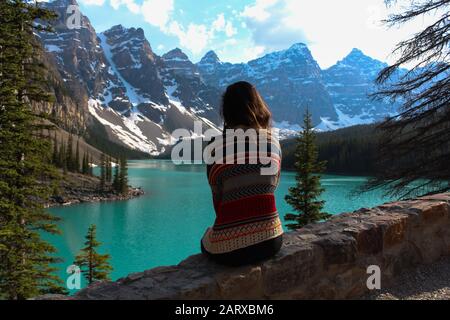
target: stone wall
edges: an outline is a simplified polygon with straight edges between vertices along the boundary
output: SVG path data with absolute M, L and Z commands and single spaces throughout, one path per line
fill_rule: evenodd
M 308 226 L 299 231 L 286 233 L 284 244 L 280 252 L 273 258 L 260 264 L 237 268 L 225 267 L 214 264 L 201 255 L 192 256 L 175 266 L 161 267 L 130 275 L 117 281 L 99 283 L 81 291 L 74 297 L 78 299 L 327 299 L 356 298 L 368 292 L 366 282 L 369 275 L 366 273 L 368 265 L 378 265 L 381 269 L 381 286 L 385 287 L 398 275 L 419 264 L 430 263 L 445 255 L 450 255 L 450 194 L 443 194 L 412 200 L 386 204 L 370 209 L 361 209 L 352 213 L 341 214 L 326 222 Z

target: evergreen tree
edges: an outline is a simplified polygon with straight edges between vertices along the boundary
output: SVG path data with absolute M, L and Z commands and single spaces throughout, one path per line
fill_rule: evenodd
M 73 139 L 72 134 L 70 134 L 68 139 L 66 151 L 66 164 L 68 171 L 74 171 L 74 167 L 73 150 Z
M 89 168 L 88 172 L 89 170 L 88 174 L 92 176 L 93 174 L 93 167 L 92 165 L 94 164 L 93 159 L 91 154 L 90 156 L 88 152 L 88 168 Z
M 79 140 L 78 138 L 76 146 L 76 150 L 74 164 L 74 171 L 76 172 L 80 172 L 80 155 L 79 144 Z
M 390 15 L 385 22 L 390 26 L 398 27 L 413 21 L 427 18 L 424 26 L 410 37 L 399 42 L 394 49 L 395 62 L 381 71 L 376 80 L 379 90 L 373 97 L 384 100 L 397 101 L 402 104 L 399 110 L 392 110 L 396 115 L 389 118 L 379 126 L 381 137 L 377 154 L 377 172 L 364 189 L 365 191 L 380 188 L 399 198 L 410 198 L 425 194 L 446 192 L 450 190 L 450 53 L 450 0 L 408 0 L 399 5 L 399 13 Z M 384 0 L 388 6 L 399 4 L 394 0 Z M 399 77 L 399 71 L 406 67 L 410 70 L 405 74 Z
M 59 155 L 60 161 L 60 166 L 63 170 L 63 173 L 66 174 L 67 172 L 67 163 L 66 150 L 66 146 L 64 142 L 61 142 L 60 151 L 60 157 Z
M 307 108 L 304 120 L 304 124 L 297 140 L 297 145 L 295 154 L 296 182 L 296 186 L 289 188 L 289 193 L 285 198 L 288 204 L 290 204 L 298 214 L 287 214 L 284 218 L 288 221 L 294 221 L 286 226 L 291 229 L 297 229 L 302 227 L 309 223 L 313 223 L 322 220 L 328 219 L 330 215 L 322 212 L 324 201 L 318 199 L 321 194 L 324 190 L 320 184 L 320 178 L 319 174 L 323 172 L 325 168 L 325 162 L 318 162 L 318 152 L 315 143 L 315 134 L 313 130 L 312 119 L 311 114 Z
M 106 181 L 109 183 L 111 183 L 112 179 L 112 169 L 111 156 L 108 156 L 106 159 Z
M 375 124 L 369 125 L 358 125 L 344 128 L 332 131 L 317 132 L 316 137 L 316 144 L 319 152 L 318 161 L 327 161 L 326 172 L 330 173 L 350 175 L 368 176 L 372 175 L 375 171 L 377 148 L 379 137 L 378 131 Z M 296 139 L 294 138 L 281 141 L 283 153 L 282 169 L 294 170 Z
M 120 159 L 120 163 L 119 182 L 119 192 L 123 194 L 129 193 L 128 192 L 128 178 L 127 165 L 127 161 L 125 157 L 123 157 Z
M 36 29 L 44 31 L 42 24 L 34 24 L 35 20 L 45 21 L 56 16 L 48 11 L 22 0 L 2 0 L 0 4 L 0 176 L 0 299 L 24 299 L 44 293 L 63 291 L 59 280 L 54 274 L 55 268 L 51 265 L 58 261 L 52 256 L 56 249 L 40 237 L 42 233 L 57 234 L 58 230 L 55 224 L 56 218 L 44 210 L 42 202 L 36 199 L 48 199 L 52 191 L 50 185 L 42 182 L 54 179 L 56 172 L 52 164 L 51 138 L 42 134 L 43 129 L 50 130 L 50 126 L 43 123 L 42 116 L 33 112 L 30 102 L 50 101 L 51 97 L 42 90 L 45 85 L 43 64 L 37 61 L 39 49 L 33 34 Z
M 64 142 L 62 136 L 61 137 L 59 141 L 58 159 L 58 167 L 61 168 L 62 168 L 65 162 L 64 160 L 65 156 L 64 146 Z
M 80 267 L 82 273 L 85 277 L 88 283 L 91 284 L 96 281 L 105 280 L 109 280 L 109 275 L 112 269 L 108 261 L 111 257 L 107 254 L 99 254 L 96 249 L 102 244 L 96 240 L 96 225 L 91 225 L 88 230 L 86 237 L 85 247 L 81 249 L 81 252 L 77 255 L 75 259 L 74 264 Z
M 100 188 L 101 190 L 105 190 L 106 184 L 106 164 L 105 155 L 102 153 L 100 157 Z
M 59 161 L 58 146 L 56 134 L 56 132 L 55 132 L 53 140 L 53 146 L 52 161 L 53 165 L 58 166 L 59 166 Z
M 113 185 L 113 189 L 117 192 L 120 192 L 120 188 L 119 167 L 119 159 L 116 159 L 116 165 L 114 171 Z
M 82 167 L 82 174 L 86 174 L 85 175 L 89 174 L 89 169 L 88 154 L 85 152 L 83 156 Z

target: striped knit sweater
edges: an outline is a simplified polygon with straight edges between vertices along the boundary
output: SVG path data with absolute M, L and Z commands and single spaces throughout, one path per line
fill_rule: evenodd
M 245 159 L 245 164 L 238 164 L 218 163 L 208 165 L 207 172 L 209 183 L 212 191 L 214 208 L 216 213 L 215 223 L 212 228 L 208 228 L 202 239 L 203 246 L 209 253 L 216 254 L 225 253 L 246 247 L 280 236 L 283 232 L 281 222 L 276 208 L 274 192 L 278 185 L 280 174 L 281 154 L 278 142 L 270 139 L 267 143 L 266 163 L 271 160 L 270 164 L 250 162 L 249 159 L 258 155 L 255 151 L 248 148 L 248 143 L 245 151 L 238 153 L 235 146 L 234 153 L 235 159 Z M 271 166 L 276 168 L 269 174 L 262 174 L 260 169 Z M 228 146 L 223 142 L 224 148 Z

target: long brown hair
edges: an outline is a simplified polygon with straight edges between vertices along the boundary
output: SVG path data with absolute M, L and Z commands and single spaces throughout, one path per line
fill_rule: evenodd
M 271 126 L 271 120 L 272 116 L 267 105 L 255 87 L 251 84 L 244 81 L 240 81 L 228 86 L 222 98 L 222 105 L 221 112 L 224 122 L 224 128 L 232 128 L 240 126 L 261 129 L 269 129 Z

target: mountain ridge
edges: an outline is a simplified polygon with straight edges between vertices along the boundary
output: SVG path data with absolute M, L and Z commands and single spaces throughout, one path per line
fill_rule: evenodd
M 49 56 L 57 63 L 55 67 L 69 87 L 74 88 L 79 86 L 84 98 L 82 103 L 89 118 L 86 125 L 94 135 L 100 124 L 106 131 L 106 139 L 130 149 L 141 151 L 154 156 L 164 153 L 175 141 L 171 134 L 173 130 L 179 127 L 193 128 L 194 121 L 200 121 L 205 128 L 216 128 L 219 117 L 211 103 L 204 103 L 202 99 L 212 99 L 214 90 L 203 85 L 203 91 L 194 96 L 184 93 L 182 88 L 195 86 L 190 78 L 189 86 L 183 75 L 176 74 L 166 66 L 164 60 L 154 53 L 141 28 L 127 28 L 120 24 L 100 33 L 96 32 L 85 15 L 81 17 L 83 24 L 80 29 L 70 29 L 65 25 L 66 5 L 77 4 L 75 0 L 58 0 L 44 4 L 44 6 L 57 12 L 58 18 L 52 25 L 56 32 L 51 34 L 39 34 L 40 39 Z M 202 112 L 208 117 L 203 117 Z
M 345 57 L 329 68 L 321 69 L 306 44 L 298 42 L 283 50 L 268 53 L 261 57 L 244 63 L 222 62 L 214 50 L 208 51 L 196 64 L 179 48 L 175 48 L 160 56 L 155 54 L 142 28 L 128 28 L 118 24 L 100 33 L 96 32 L 86 16 L 82 15 L 83 27 L 79 29 L 68 29 L 64 22 L 65 14 L 64 5 L 76 4 L 76 0 L 57 0 L 43 5 L 58 12 L 59 18 L 54 24 L 56 34 L 40 34 L 40 39 L 50 58 L 56 61 L 55 66 L 64 82 L 74 91 L 78 90 L 84 98 L 81 103 L 87 114 L 87 127 L 94 120 L 105 128 L 107 139 L 124 147 L 144 152 L 156 156 L 166 152 L 176 140 L 170 133 L 177 128 L 193 129 L 193 121 L 200 121 L 204 128 L 218 128 L 221 124 L 219 108 L 221 96 L 226 86 L 236 81 L 245 80 L 254 83 L 272 110 L 275 126 L 281 128 L 283 137 L 294 134 L 299 128 L 306 106 L 312 111 L 314 124 L 321 130 L 331 130 L 349 125 L 375 122 L 392 113 L 392 105 L 382 102 L 371 102 L 366 95 L 374 90 L 373 78 L 387 64 L 367 56 L 360 50 L 355 48 Z

